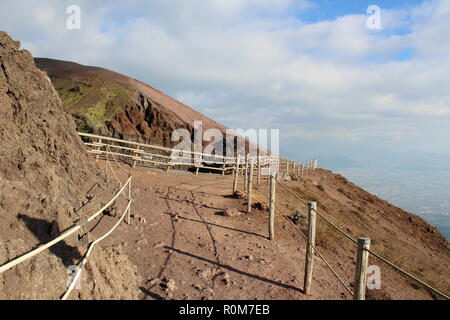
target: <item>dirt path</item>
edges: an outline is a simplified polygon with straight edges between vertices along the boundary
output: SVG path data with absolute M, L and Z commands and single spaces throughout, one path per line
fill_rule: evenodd
M 231 198 L 232 178 L 209 174 L 201 174 L 197 176 L 187 172 L 173 171 L 167 173 L 154 169 L 130 169 L 134 175 L 133 189 L 132 226 L 123 225 L 109 238 L 108 243 L 123 243 L 124 251 L 138 268 L 139 273 L 145 280 L 140 289 L 144 299 L 349 299 L 341 285 L 333 278 L 320 260 L 316 262 L 313 290 L 313 295 L 309 297 L 302 294 L 303 284 L 305 241 L 290 231 L 286 225 L 279 225 L 277 241 L 268 241 L 267 236 L 267 212 L 255 210 L 252 214 L 244 214 L 234 217 L 223 216 L 224 209 L 235 208 L 244 213 L 246 200 Z

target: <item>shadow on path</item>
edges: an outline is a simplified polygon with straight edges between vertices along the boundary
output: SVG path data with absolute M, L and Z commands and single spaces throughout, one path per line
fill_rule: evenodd
M 277 286 L 281 287 L 285 289 L 293 290 L 300 293 L 305 293 L 302 289 L 276 281 L 269 279 L 243 271 L 237 269 L 228 265 L 220 264 L 214 261 L 195 255 L 191 253 L 187 252 L 171 247 L 164 247 L 177 253 L 184 255 L 215 265 L 219 268 L 227 269 L 227 270 L 261 281 Z
M 198 220 L 185 217 L 178 215 L 176 216 L 180 219 L 181 219 L 193 222 L 205 224 L 211 226 L 220 228 L 245 234 L 246 234 L 258 237 L 265 239 L 267 239 L 267 237 L 259 234 L 248 231 L 246 231 L 229 227 L 220 225 L 202 220 Z M 173 214 L 167 213 L 164 214 L 171 215 Z

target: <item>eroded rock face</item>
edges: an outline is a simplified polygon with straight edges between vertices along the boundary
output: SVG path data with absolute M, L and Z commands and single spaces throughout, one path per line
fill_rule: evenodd
M 172 132 L 177 129 L 186 129 L 190 132 L 193 132 L 193 126 L 187 123 L 183 123 L 172 114 L 156 103 L 151 101 L 140 93 L 136 93 L 136 95 L 131 102 L 123 107 L 123 111 L 116 114 L 111 121 L 106 122 L 107 131 L 103 132 L 95 132 L 108 136 L 112 136 L 121 139 L 127 139 L 140 142 L 155 144 L 168 147 L 173 147 L 176 143 L 171 141 Z
M 204 132 L 209 129 L 215 129 L 220 131 L 224 137 L 216 147 L 226 144 L 225 136 L 227 128 L 197 111 L 154 88 L 137 80 L 115 72 L 101 68 L 86 66 L 71 62 L 42 58 L 36 58 L 36 64 L 40 69 L 47 72 L 62 100 L 64 109 L 73 116 L 77 124 L 79 131 L 145 143 L 160 145 L 166 147 L 174 147 L 179 141 L 171 141 L 172 132 L 177 129 L 186 129 L 194 139 L 194 121 L 202 121 L 202 127 Z M 246 154 L 241 145 L 246 145 L 248 150 L 249 141 L 236 135 L 234 145 L 228 146 Z M 205 147 L 211 142 L 203 141 Z
M 36 68 L 31 53 L 20 49 L 20 43 L 13 41 L 6 33 L 0 32 L 0 138 L 2 142 L 0 146 L 1 161 L 0 168 L 0 186 L 3 192 L 0 201 L 0 213 L 4 210 L 9 215 L 23 214 L 32 211 L 39 216 L 56 218 L 65 211 L 70 212 L 72 208 L 77 206 L 77 194 L 81 194 L 99 180 L 99 170 L 86 153 L 76 133 L 73 120 L 63 111 L 59 97 L 45 73 Z M 64 227 L 64 220 L 59 227 Z
M 48 242 L 79 219 L 93 213 L 78 209 L 86 200 L 86 193 L 96 184 L 98 192 L 108 194 L 111 198 L 115 191 L 114 185 L 106 181 L 95 162 L 88 156 L 75 131 L 75 124 L 70 116 L 65 113 L 58 95 L 46 74 L 37 68 L 30 53 L 20 49 L 20 43 L 11 39 L 5 32 L 0 32 L 0 200 L 0 265 L 30 250 L 37 245 Z M 86 250 L 74 236 L 68 240 L 0 275 L 0 299 L 58 299 L 66 288 L 67 275 L 66 270 L 69 265 L 78 263 Z M 121 258 L 124 262 L 115 267 L 104 287 L 91 285 L 85 285 L 83 298 L 113 298 L 113 292 L 120 287 L 129 287 L 135 276 L 130 274 L 133 279 L 124 279 L 122 268 L 133 270 L 128 260 Z M 96 255 L 97 261 L 92 262 L 91 271 L 117 257 L 106 249 L 96 248 L 101 254 Z M 117 290 L 118 298 L 135 298 L 137 293 Z M 105 276 L 100 273 L 90 272 L 91 278 L 103 284 Z M 115 283 L 115 287 L 108 291 L 108 284 Z M 105 293 L 100 292 L 101 287 Z

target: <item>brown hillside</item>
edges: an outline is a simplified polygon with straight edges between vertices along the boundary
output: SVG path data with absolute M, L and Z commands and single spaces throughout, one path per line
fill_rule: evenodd
M 54 238 L 81 218 L 86 218 L 114 195 L 117 186 L 106 180 L 95 163 L 89 158 L 76 133 L 74 121 L 63 110 L 61 102 L 48 77 L 36 67 L 30 53 L 20 49 L 20 43 L 13 41 L 5 32 L 0 32 L 0 141 L 0 220 L 0 265 Z M 56 299 L 65 292 L 67 278 L 66 267 L 78 263 L 86 250 L 86 243 L 79 241 L 75 236 L 0 275 L 0 299 Z M 86 276 L 97 280 L 95 285 L 86 285 L 80 294 L 86 297 L 109 298 L 115 290 L 115 297 L 133 298 L 135 290 L 129 290 L 127 282 L 135 282 L 132 265 L 112 248 L 97 248 L 94 259 Z M 112 261 L 123 258 L 123 270 L 112 266 Z M 112 272 L 108 275 L 99 276 L 98 268 Z M 128 278 L 126 283 L 121 277 L 124 272 Z
M 65 110 L 72 114 L 77 121 L 79 130 L 142 142 L 146 142 L 166 146 L 174 146 L 170 140 L 173 130 L 181 128 L 187 129 L 192 132 L 193 125 L 196 120 L 202 121 L 204 130 L 212 128 L 225 132 L 226 128 L 222 125 L 156 89 L 139 81 L 102 68 L 85 66 L 76 63 L 49 59 L 36 58 L 36 65 L 48 74 L 61 97 Z
M 206 174 L 194 175 L 188 172 L 172 171 L 168 173 L 156 169 L 136 168 L 131 170 L 135 176 L 133 229 L 123 228 L 109 239 L 110 243 L 127 243 L 124 249 L 145 281 L 141 284 L 142 299 L 282 299 L 305 300 L 316 299 L 351 300 L 351 296 L 317 256 L 315 263 L 311 296 L 306 296 L 303 292 L 306 241 L 293 228 L 277 209 L 275 224 L 276 240 L 268 240 L 268 222 L 267 199 L 258 191 L 254 190 L 254 202 L 266 204 L 256 205 L 251 214 L 246 214 L 246 199 L 232 196 L 232 177 Z M 372 239 L 372 249 L 409 272 L 449 295 L 450 291 L 448 275 L 450 268 L 450 251 L 447 242 L 438 231 L 418 217 L 408 213 L 366 192 L 338 175 L 326 170 L 318 169 L 315 173 L 297 181 L 283 182 L 294 192 L 307 201 L 318 201 L 318 210 L 353 237 L 368 236 Z M 316 240 L 317 248 L 349 287 L 353 289 L 356 255 L 356 246 L 318 219 Z M 438 298 L 416 283 L 407 279 L 372 257 L 368 264 L 380 266 L 381 272 L 381 290 L 368 290 L 367 299 L 422 300 Z M 299 211 L 304 215 L 307 208 L 277 185 L 277 204 L 290 216 Z M 299 219 L 298 227 L 305 232 L 306 228 L 305 220 Z M 268 186 L 266 181 L 259 186 L 267 193 Z M 242 178 L 238 190 L 243 191 Z

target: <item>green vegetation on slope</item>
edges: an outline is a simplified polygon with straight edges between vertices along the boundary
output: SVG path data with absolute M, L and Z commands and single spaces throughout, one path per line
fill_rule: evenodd
M 130 89 L 124 85 L 114 81 L 109 82 L 89 81 L 91 82 L 62 79 L 54 79 L 53 83 L 62 101 L 64 109 L 72 115 L 77 125 L 77 130 L 84 132 L 102 131 L 106 129 L 106 122 L 110 121 L 116 114 L 121 112 L 124 106 L 132 103 L 132 98 Z

